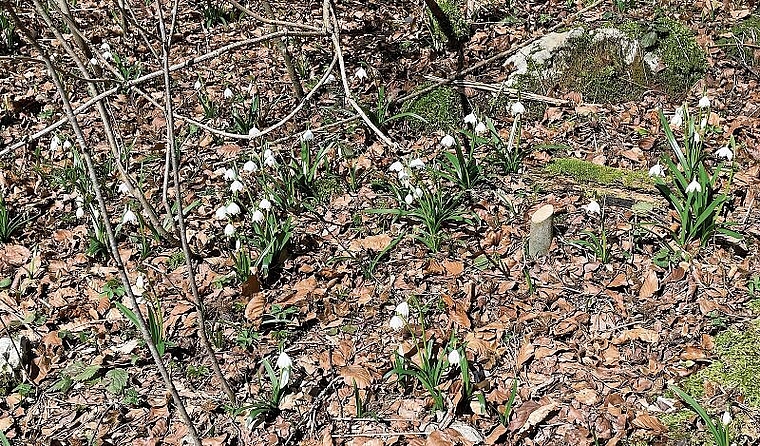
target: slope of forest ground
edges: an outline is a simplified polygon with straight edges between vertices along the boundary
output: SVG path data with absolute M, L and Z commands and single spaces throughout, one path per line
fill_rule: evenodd
M 343 60 L 334 59 L 334 42 L 325 36 L 293 34 L 285 40 L 305 92 L 320 88 L 284 125 L 259 138 L 257 133 L 286 117 L 300 103 L 276 43 L 244 44 L 172 73 L 173 102 L 187 234 L 198 292 L 204 303 L 205 329 L 236 402 L 231 402 L 200 339 L 187 260 L 175 237 L 158 234 L 133 194 L 125 191 L 96 107 L 77 115 L 115 230 L 119 253 L 143 313 L 161 321 L 161 356 L 203 444 L 422 444 L 607 445 L 703 444 L 711 438 L 703 420 L 672 391 L 674 384 L 691 393 L 715 420 L 727 420 L 734 445 L 760 442 L 760 393 L 755 382 L 759 302 L 757 193 L 760 170 L 755 23 L 753 5 L 706 2 L 657 4 L 626 2 L 587 4 L 567 2 L 467 4 L 473 15 L 461 44 L 433 44 L 434 29 L 420 2 L 340 2 L 335 8 Z M 6 383 L 0 409 L 0 431 L 11 444 L 189 444 L 189 431 L 129 313 L 130 302 L 109 248 L 75 133 L 68 124 L 37 138 L 31 136 L 65 116 L 57 88 L 20 27 L 8 33 L 10 7 L 60 70 L 74 108 L 90 99 L 83 78 L 50 28 L 26 2 L 3 2 L 2 113 L 0 120 L 0 231 L 3 208 L 19 225 L 0 239 L 0 311 L 3 337 L 23 338 L 24 369 Z M 707 72 L 682 95 L 651 88 L 625 103 L 586 103 L 580 93 L 553 84 L 520 99 L 526 111 L 513 108 L 518 97 L 502 90 L 503 105 L 477 85 L 454 85 L 456 95 L 436 98 L 415 109 L 398 101 L 440 78 L 446 78 L 551 31 L 608 20 L 652 20 L 663 15 L 686 25 L 706 54 Z M 606 181 L 598 173 L 546 172 L 559 159 L 575 159 L 646 174 L 670 152 L 658 108 L 669 122 L 684 102 L 695 116 L 708 113 L 701 131 L 705 166 L 717 170 L 719 151 L 735 139 L 728 174 L 717 181 L 715 197 L 730 183 L 718 222 L 731 221 L 742 240 L 717 234 L 678 246 L 666 229 L 679 233 L 678 217 L 648 178 L 639 186 Z M 124 88 L 106 98 L 121 163 L 171 233 L 174 187 L 161 197 L 167 143 L 162 76 L 139 84 L 146 95 Z M 138 2 L 127 34 L 113 5 L 79 0 L 70 6 L 95 60 L 88 67 L 100 91 L 121 85 L 97 67 L 110 62 L 125 79 L 161 70 L 155 2 Z M 224 1 L 203 3 L 179 2 L 170 62 L 178 63 L 272 30 Z M 531 215 L 546 203 L 554 206 L 554 239 L 547 255 L 534 259 L 526 254 Z M 323 30 L 322 3 L 273 3 L 274 17 Z M 510 74 L 501 57 L 461 77 L 466 81 L 498 86 Z M 519 119 L 519 156 L 505 163 L 503 155 L 515 119 Z M 444 124 L 436 131 L 409 116 L 435 109 Z M 380 132 L 372 131 L 345 99 L 347 88 Z M 473 136 L 476 122 L 494 124 L 487 141 Z M 464 146 L 460 160 L 444 136 L 448 134 Z M 64 22 L 56 21 L 70 45 L 76 40 Z M 467 160 L 469 141 L 477 141 L 473 160 Z M 465 161 L 472 170 L 446 168 Z M 190 121 L 229 133 L 222 136 Z M 709 113 L 697 103 L 709 97 Z

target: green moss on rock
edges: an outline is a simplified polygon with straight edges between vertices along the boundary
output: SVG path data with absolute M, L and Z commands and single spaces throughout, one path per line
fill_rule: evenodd
M 469 37 L 470 31 L 470 24 L 466 19 L 462 10 L 463 5 L 461 1 L 457 0 L 438 0 L 437 3 L 449 21 L 450 29 L 444 29 L 429 9 L 426 9 L 429 26 L 433 41 L 433 45 L 436 50 L 442 50 L 446 45 L 462 41 Z
M 411 117 L 405 119 L 413 129 L 418 130 L 426 129 L 430 131 L 444 130 L 445 131 L 457 127 L 463 118 L 463 103 L 461 95 L 454 89 L 450 87 L 445 86 L 436 88 L 429 92 L 406 104 L 403 111 L 413 113 L 423 118 L 427 123 L 423 122 Z
M 545 168 L 551 173 L 570 176 L 579 182 L 591 182 L 603 185 L 607 185 L 620 184 L 627 187 L 646 187 L 652 184 L 647 172 L 639 171 L 633 171 L 605 166 L 595 164 L 587 161 L 571 158 L 558 158 L 551 163 Z

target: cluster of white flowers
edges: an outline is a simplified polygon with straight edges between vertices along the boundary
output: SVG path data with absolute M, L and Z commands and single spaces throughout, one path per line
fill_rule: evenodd
M 277 165 L 277 162 L 272 151 L 273 150 L 267 149 L 266 148 L 263 154 L 263 163 L 264 165 L 269 167 L 273 167 Z
M 487 129 L 486 125 L 481 121 L 479 121 L 476 115 L 472 112 L 465 116 L 464 120 L 465 124 L 474 127 L 474 131 L 477 135 L 481 135 L 486 133 Z M 445 145 L 442 139 L 441 143 L 445 146 Z M 447 143 L 451 142 L 447 139 Z
M 673 116 L 670 121 L 670 127 L 673 128 L 678 128 L 682 126 L 683 124 L 684 113 L 684 109 L 681 105 L 681 107 L 676 108 L 675 112 Z
M 56 135 L 54 135 L 50 143 L 50 150 L 54 152 L 56 152 L 59 148 L 61 146 L 61 142 L 60 138 Z
M 394 311 L 394 314 L 389 323 L 390 328 L 396 331 L 401 330 L 406 324 L 409 316 L 410 310 L 409 304 L 405 301 L 397 305 Z
M 77 209 L 75 213 L 77 219 L 81 219 L 84 215 L 85 212 L 83 208 L 84 202 L 84 198 L 78 195 L 75 199 L 76 205 L 77 205 Z
M 270 210 L 273 206 L 272 202 L 274 197 L 270 197 L 266 197 L 261 200 L 258 205 L 258 209 L 255 210 L 252 215 L 252 221 L 259 223 L 264 221 L 265 217 L 265 212 Z
M 398 178 L 403 187 L 407 188 L 408 192 L 404 199 L 404 200 L 407 205 L 411 205 L 415 199 L 422 197 L 423 191 L 421 188 L 412 184 L 412 170 L 417 169 L 421 169 L 425 167 L 425 162 L 420 158 L 412 159 L 406 166 L 401 160 L 393 162 L 389 168 L 390 172 L 396 172 Z

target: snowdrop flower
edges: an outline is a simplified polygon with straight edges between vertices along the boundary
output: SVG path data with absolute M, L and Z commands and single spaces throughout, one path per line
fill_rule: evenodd
M 413 203 L 414 199 L 413 195 L 411 193 L 406 195 L 404 200 L 407 205 L 411 205 Z
M 701 137 L 699 133 L 698 132 L 694 132 L 693 138 L 695 143 L 698 144 L 701 142 Z
M 267 210 L 271 209 L 272 205 L 271 201 L 269 199 L 265 198 L 260 201 L 259 206 L 260 209 Z
M 128 185 L 124 182 L 123 182 L 119 184 L 118 188 L 118 192 L 122 194 L 126 194 L 129 193 L 129 189 Z
M 104 51 L 110 51 L 110 46 L 107 42 L 103 42 L 100 47 L 101 50 Z
M 81 206 L 79 207 L 78 207 L 75 214 L 77 218 L 77 219 L 81 219 L 84 215 L 84 210 Z
M 196 80 L 196 82 L 194 84 L 194 89 L 196 90 L 200 90 L 202 88 L 202 84 L 201 84 L 200 80 Z
M 314 133 L 309 129 L 308 129 L 302 133 L 301 138 L 302 141 L 306 142 L 310 141 L 314 139 Z
M 479 122 L 476 126 L 474 130 L 477 135 L 481 135 L 485 133 L 487 129 L 485 124 L 483 122 Z
M 355 73 L 355 77 L 359 80 L 361 81 L 368 78 L 368 75 L 366 71 L 363 67 L 360 67 Z
M 701 193 L 702 189 L 700 183 L 696 180 L 696 176 L 692 181 L 687 187 L 685 191 L 687 194 L 692 192 Z
M 419 187 L 416 187 L 413 194 L 415 198 L 421 198 L 423 194 L 423 190 Z
M 230 189 L 233 193 L 239 192 L 243 190 L 244 190 L 244 186 L 240 181 L 236 180 L 231 184 Z
M 657 163 L 649 169 L 649 176 L 652 177 L 664 177 L 664 170 L 662 166 L 658 163 Z
M 391 319 L 389 323 L 390 328 L 394 330 L 394 331 L 398 331 L 402 329 L 405 325 L 405 322 L 403 318 L 397 315 L 394 315 Z
M 460 352 L 456 349 L 450 351 L 447 357 L 447 359 L 450 365 L 459 365 L 461 358 L 459 353 Z
M 676 108 L 674 116 L 671 118 L 670 123 L 670 127 L 672 128 L 676 128 L 680 127 L 683 123 L 683 118 L 684 112 L 683 107 L 679 107 L 677 108 Z
M 404 318 L 404 319 L 408 319 L 410 308 L 407 302 L 405 301 L 400 303 L 399 303 L 394 310 L 396 314 Z
M 53 151 L 57 151 L 60 146 L 61 142 L 60 138 L 56 135 L 51 139 L 50 146 L 50 150 Z
M 247 172 L 252 172 L 258 169 L 256 163 L 251 160 L 250 160 L 246 162 L 243 167 L 243 170 Z
M 258 209 L 254 211 L 252 215 L 252 221 L 259 223 L 263 221 L 264 219 L 264 214 Z
M 122 220 L 122 224 L 130 223 L 133 224 L 137 224 L 138 220 L 136 215 L 131 209 L 127 208 L 127 209 L 123 216 Z
M 590 214 L 601 214 L 601 209 L 599 203 L 595 200 L 591 200 L 587 206 L 586 207 L 586 211 Z
M 224 90 L 223 95 L 225 99 L 229 99 L 233 97 L 233 93 L 231 89 L 228 87 Z
M 411 168 L 415 168 L 419 169 L 420 168 L 424 168 L 425 164 L 423 160 L 419 158 L 414 158 L 416 159 L 411 160 L 409 164 L 410 169 Z
M 705 95 L 700 99 L 698 104 L 699 108 L 709 108 L 710 106 L 710 99 Z
M 280 388 L 284 387 L 288 384 L 289 380 L 290 371 L 292 367 L 292 360 L 284 351 L 280 353 L 276 362 L 276 367 L 281 370 Z
M 65 140 L 62 146 L 64 150 L 68 150 L 72 147 L 72 143 L 68 140 Z
M 715 154 L 719 157 L 724 158 L 730 161 L 733 159 L 734 155 L 733 151 L 728 146 L 724 146 L 724 147 L 715 152 Z
M 397 161 L 393 163 L 392 163 L 390 167 L 389 168 L 390 171 L 398 172 L 402 172 L 404 168 L 403 163 L 402 165 L 401 161 Z
M 227 213 L 226 206 L 220 206 L 215 212 L 215 216 L 217 220 L 222 220 L 227 218 Z
M 261 131 L 256 127 L 254 126 L 248 131 L 248 135 L 252 137 L 257 137 L 261 135 Z
M 471 113 L 466 116 L 465 115 L 464 121 L 466 124 L 474 126 L 477 122 L 478 121 L 476 115 L 473 113 Z
M 724 426 L 725 426 L 729 425 L 732 421 L 732 417 L 729 411 L 725 411 L 722 417 L 721 421 Z
M 517 101 L 518 102 L 513 103 L 511 107 L 511 114 L 514 116 L 521 115 L 525 113 L 525 108 L 523 104 L 521 102 Z
M 239 206 L 234 202 L 229 202 L 231 203 L 227 205 L 225 210 L 227 215 L 236 215 L 241 212 L 239 211 L 241 210 Z
M 145 291 L 145 285 L 144 278 L 141 273 L 137 278 L 136 281 L 135 285 L 132 289 L 133 293 L 136 297 L 142 297 Z
M 230 237 L 234 235 L 235 231 L 235 226 L 230 223 L 229 223 L 225 226 L 224 230 L 224 234 L 228 237 Z
M 224 179 L 229 181 L 233 181 L 237 179 L 237 174 L 234 169 L 230 168 L 225 170 L 224 175 Z
M 442 138 L 440 144 L 446 148 L 451 148 L 456 142 L 456 140 L 451 136 L 447 134 Z

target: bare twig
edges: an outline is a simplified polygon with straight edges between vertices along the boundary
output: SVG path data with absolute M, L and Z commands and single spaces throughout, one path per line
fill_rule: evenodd
M 497 85 L 471 81 L 455 79 L 449 82 L 456 86 L 466 87 L 495 93 L 506 92 L 511 94 L 516 97 L 518 94 L 524 99 L 560 106 L 570 104 L 569 100 L 555 98 L 548 96 L 525 92 L 515 88 L 503 87 L 501 85 Z M 445 81 L 449 81 L 446 79 L 435 76 L 425 76 L 425 78 L 436 82 Z
M 289 28 L 298 28 L 311 31 L 323 31 L 318 27 L 299 23 L 276 20 L 266 18 L 244 6 L 235 0 L 229 0 L 227 1 L 237 8 L 253 18 L 265 24 L 283 26 Z

